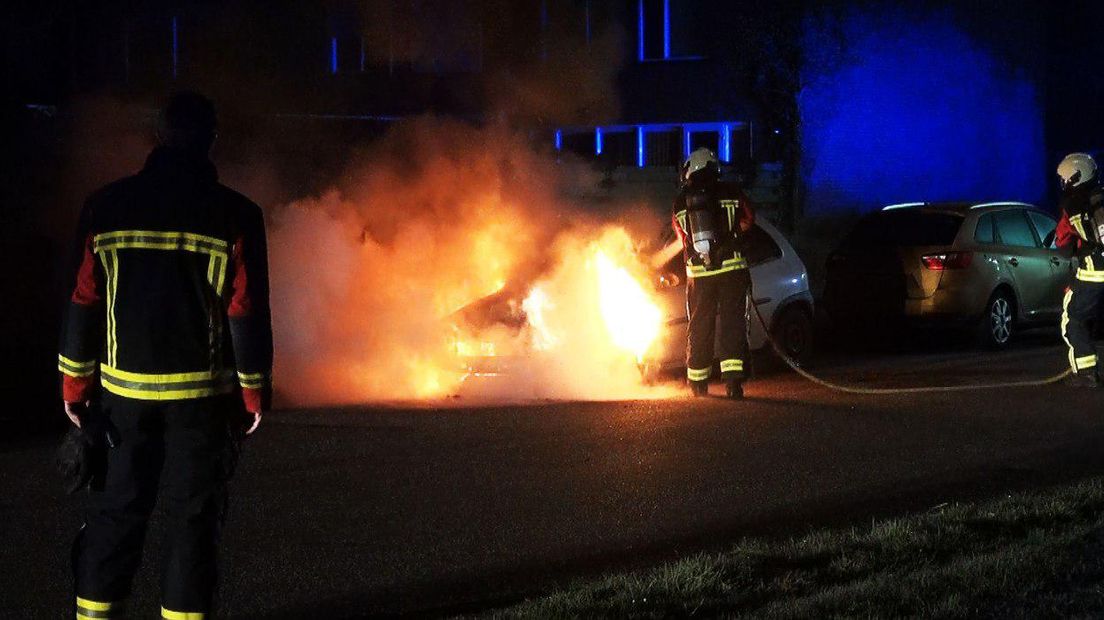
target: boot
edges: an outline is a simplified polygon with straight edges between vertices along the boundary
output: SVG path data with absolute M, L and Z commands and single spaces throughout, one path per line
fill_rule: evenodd
M 692 394 L 695 397 L 704 397 L 708 396 L 708 381 L 689 381 Z
M 1067 378 L 1064 383 L 1067 387 L 1086 388 L 1096 388 L 1101 387 L 1101 381 L 1096 372 L 1088 372 L 1076 373 Z
M 729 378 L 726 382 L 726 395 L 729 399 L 736 400 L 741 400 L 744 398 L 743 383 L 741 380 L 734 378 Z

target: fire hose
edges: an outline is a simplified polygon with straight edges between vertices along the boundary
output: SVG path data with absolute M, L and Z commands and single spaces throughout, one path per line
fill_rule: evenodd
M 776 355 L 796 373 L 808 381 L 834 391 L 851 394 L 870 395 L 910 394 L 967 391 L 990 389 L 1045 386 L 1061 381 L 1070 375 L 1072 371 L 1068 367 L 1060 373 L 1043 379 L 1019 381 L 945 386 L 934 386 L 891 388 L 870 388 L 846 385 L 829 381 L 816 376 L 804 369 L 787 354 L 777 342 L 772 331 L 767 325 L 754 299 L 752 285 L 749 283 L 748 296 L 749 304 L 753 309 L 767 339 Z

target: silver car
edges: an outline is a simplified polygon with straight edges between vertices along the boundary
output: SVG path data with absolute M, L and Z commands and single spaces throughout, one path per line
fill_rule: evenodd
M 1062 293 L 1077 265 L 1057 250 L 1054 243 L 1056 219 L 1030 204 L 1018 202 L 965 203 L 911 203 L 891 206 L 862 218 L 829 259 L 824 303 L 832 318 L 842 323 L 885 324 L 895 319 L 908 324 L 966 326 L 976 330 L 985 345 L 1000 348 L 1009 343 L 1019 325 L 1054 323 L 1061 312 Z

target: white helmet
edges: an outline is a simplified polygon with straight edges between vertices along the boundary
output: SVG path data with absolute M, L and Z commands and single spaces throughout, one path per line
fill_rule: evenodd
M 690 176 L 694 173 L 710 167 L 719 175 L 720 169 L 720 163 L 715 153 L 711 150 L 705 147 L 701 147 L 692 152 L 689 157 L 684 163 L 682 167 L 681 181 L 685 183 L 689 182 Z
M 1062 190 L 1079 186 L 1094 181 L 1097 176 L 1098 167 L 1093 157 L 1085 153 L 1074 153 L 1066 156 L 1056 169 L 1061 181 Z

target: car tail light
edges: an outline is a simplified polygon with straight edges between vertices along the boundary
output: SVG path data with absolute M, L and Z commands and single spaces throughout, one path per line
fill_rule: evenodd
M 973 256 L 973 252 L 949 252 L 945 253 L 925 255 L 920 258 L 925 268 L 936 271 L 958 269 L 962 269 L 967 267 L 971 264 Z

